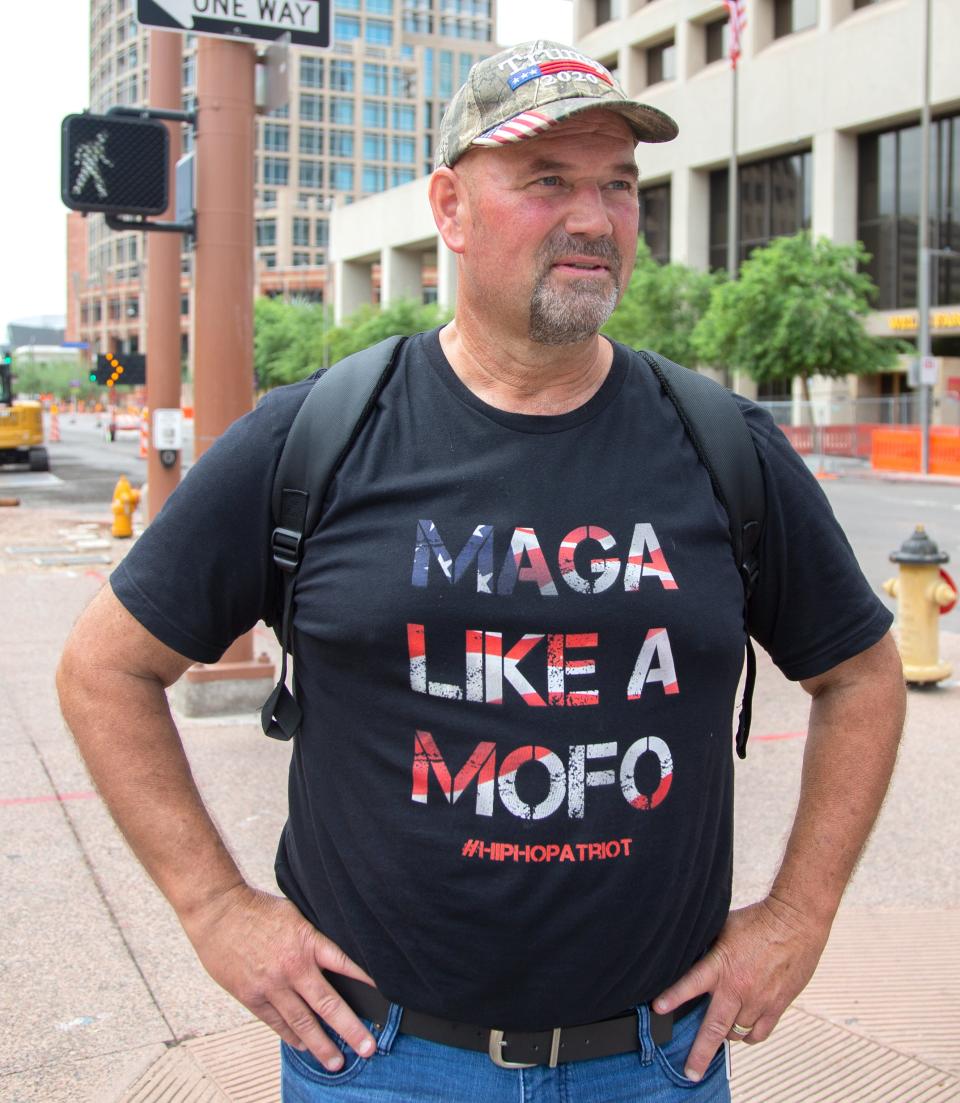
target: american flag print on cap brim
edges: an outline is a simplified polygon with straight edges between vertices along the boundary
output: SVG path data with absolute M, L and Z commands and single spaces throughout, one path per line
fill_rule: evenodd
M 539 113 L 527 111 L 520 114 L 474 139 L 472 145 L 496 146 L 512 142 L 517 142 L 532 137 L 554 125 L 557 121 Z

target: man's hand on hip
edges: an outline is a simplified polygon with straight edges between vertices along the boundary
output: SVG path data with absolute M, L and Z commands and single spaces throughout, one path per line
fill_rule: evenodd
M 830 927 L 812 926 L 793 909 L 771 896 L 763 901 L 731 912 L 714 946 L 687 973 L 654 1001 L 656 1011 L 668 1012 L 699 995 L 711 993 L 710 1005 L 686 1062 L 685 1075 L 699 1081 L 724 1038 L 760 1043 L 770 1035 L 784 1011 L 810 980 L 826 943 Z M 732 1030 L 734 1024 L 750 1030 L 746 1034 Z
M 183 920 L 184 927 L 205 969 L 224 988 L 292 1046 L 308 1050 L 329 1070 L 335 1071 L 343 1064 L 342 1054 L 319 1025 L 318 1017 L 364 1057 L 372 1056 L 376 1047 L 375 1039 L 327 981 L 322 970 L 331 970 L 373 985 L 373 980 L 333 942 L 311 926 L 291 901 L 240 884 Z

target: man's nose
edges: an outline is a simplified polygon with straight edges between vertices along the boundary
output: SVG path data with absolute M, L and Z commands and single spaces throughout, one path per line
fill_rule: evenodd
M 597 238 L 610 236 L 613 231 L 613 225 L 604 202 L 604 194 L 597 185 L 585 185 L 576 189 L 572 196 L 564 224 L 566 231 L 572 235 L 578 234 Z

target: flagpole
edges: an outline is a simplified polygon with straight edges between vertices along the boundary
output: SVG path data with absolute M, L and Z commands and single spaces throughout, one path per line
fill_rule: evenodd
M 735 280 L 737 276 L 738 246 L 738 199 L 737 154 L 738 132 L 737 124 L 738 110 L 738 67 L 734 59 L 731 67 L 732 75 L 731 147 L 728 174 L 728 227 L 727 266 L 730 279 Z

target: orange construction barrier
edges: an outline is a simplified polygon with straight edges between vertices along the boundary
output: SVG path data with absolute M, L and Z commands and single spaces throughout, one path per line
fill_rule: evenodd
M 921 431 L 916 428 L 878 428 L 873 431 L 871 462 L 873 469 L 915 473 L 920 473 L 922 464 L 922 448 Z M 930 430 L 929 474 L 960 476 L 960 427 L 933 426 Z
M 54 404 L 50 406 L 49 417 L 49 431 L 48 436 L 49 442 L 57 442 L 61 441 L 59 423 L 59 407 Z
M 139 446 L 139 458 L 144 459 L 148 458 L 150 424 L 149 419 L 149 410 L 145 405 L 141 411 Z

